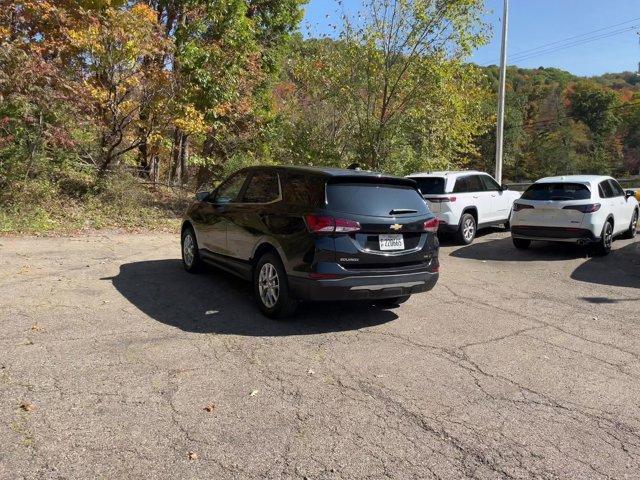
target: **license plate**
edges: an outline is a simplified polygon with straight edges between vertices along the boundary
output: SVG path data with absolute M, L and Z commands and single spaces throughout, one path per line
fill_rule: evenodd
M 404 250 L 404 240 L 402 234 L 389 234 L 387 235 L 379 235 L 379 244 L 380 250 L 384 251 L 395 250 Z

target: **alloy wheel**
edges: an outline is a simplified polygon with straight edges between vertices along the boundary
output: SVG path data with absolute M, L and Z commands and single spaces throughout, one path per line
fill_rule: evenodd
M 463 236 L 467 242 L 472 240 L 474 235 L 475 227 L 473 219 L 469 218 L 464 222 L 463 229 Z
M 280 283 L 277 271 L 274 265 L 270 263 L 265 263 L 260 270 L 258 281 L 258 287 L 261 300 L 267 308 L 273 308 L 278 301 L 280 290 Z
M 193 264 L 195 256 L 195 244 L 193 239 L 190 233 L 187 233 L 184 238 L 183 243 L 183 257 L 185 264 L 190 268 Z
M 604 245 L 607 249 L 611 248 L 612 243 L 613 239 L 613 226 L 611 222 L 607 222 L 605 226 L 604 237 Z

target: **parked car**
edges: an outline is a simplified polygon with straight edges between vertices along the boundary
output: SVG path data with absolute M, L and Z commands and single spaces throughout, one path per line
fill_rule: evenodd
M 509 190 L 499 184 L 488 174 L 477 171 L 459 171 L 451 172 L 415 173 L 407 177 L 416 181 L 420 190 L 431 209 L 437 216 L 440 222 L 439 231 L 455 234 L 458 242 L 465 245 L 469 244 L 474 240 L 478 229 L 491 226 L 504 225 L 508 228 L 509 217 L 513 203 L 520 196 L 519 192 Z
M 244 169 L 232 175 L 212 192 L 201 192 L 188 210 L 182 226 L 182 256 L 184 267 L 189 273 L 199 271 L 207 262 L 253 282 L 256 300 L 261 311 L 269 317 L 283 317 L 292 313 L 300 300 L 366 300 L 387 306 L 394 306 L 407 300 L 410 295 L 432 289 L 437 282 L 439 269 L 437 232 L 438 220 L 428 209 L 413 180 L 362 171 L 297 167 L 257 167 Z
M 531 185 L 514 205 L 511 221 L 511 232 L 514 245 L 520 249 L 527 249 L 533 240 L 548 240 L 595 245 L 600 255 L 609 253 L 614 237 L 621 235 L 630 238 L 635 237 L 639 212 L 638 202 L 633 191 L 625 192 L 617 181 L 610 176 L 565 176 L 544 178 Z

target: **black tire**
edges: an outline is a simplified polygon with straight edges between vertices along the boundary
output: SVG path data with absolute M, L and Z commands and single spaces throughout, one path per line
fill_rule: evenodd
M 384 308 L 392 308 L 398 306 L 403 303 L 409 300 L 410 295 L 405 295 L 403 296 L 395 297 L 382 299 L 374 301 L 374 304 Z
M 462 216 L 458 230 L 456 234 L 456 238 L 457 242 L 464 245 L 468 245 L 472 243 L 475 238 L 477 230 L 477 226 L 476 221 L 474 216 L 468 213 L 466 213 Z
M 204 263 L 200 257 L 199 250 L 195 233 L 192 227 L 189 226 L 182 231 L 181 240 L 182 264 L 186 271 L 190 273 L 200 273 L 204 268 Z M 187 246 L 191 244 L 191 248 Z M 190 256 L 188 252 L 192 252 Z
M 638 210 L 635 210 L 628 230 L 624 233 L 624 238 L 631 239 L 635 238 L 637 229 L 638 219 Z
M 516 238 L 512 238 L 513 243 L 516 249 L 518 249 L 525 250 L 529 248 L 531 244 L 531 240 L 525 239 Z
M 254 293 L 257 304 L 263 314 L 269 318 L 278 319 L 286 318 L 294 313 L 298 305 L 298 301 L 291 294 L 285 269 L 280 259 L 276 254 L 270 252 L 263 255 L 258 261 L 256 265 L 253 277 Z
M 596 245 L 595 250 L 595 254 L 601 256 L 605 256 L 609 254 L 611 250 L 612 246 L 613 238 L 613 224 L 611 220 L 607 220 L 604 225 L 602 230 L 600 242 Z

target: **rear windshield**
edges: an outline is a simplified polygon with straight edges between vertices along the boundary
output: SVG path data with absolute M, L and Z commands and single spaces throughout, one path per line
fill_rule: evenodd
M 417 182 L 419 190 L 421 191 L 423 195 L 434 194 L 445 194 L 445 179 L 440 177 L 410 177 Z
M 543 201 L 554 200 L 558 201 L 571 200 L 582 200 L 589 199 L 591 195 L 590 191 L 586 185 L 575 183 L 537 183 L 530 186 L 523 194 L 521 198 L 528 200 L 539 200 Z
M 359 183 L 341 183 L 337 184 L 328 184 L 326 189 L 328 209 L 334 211 L 361 215 L 378 216 L 390 216 L 425 214 L 429 212 L 424 200 L 415 189 L 407 186 L 386 185 Z

